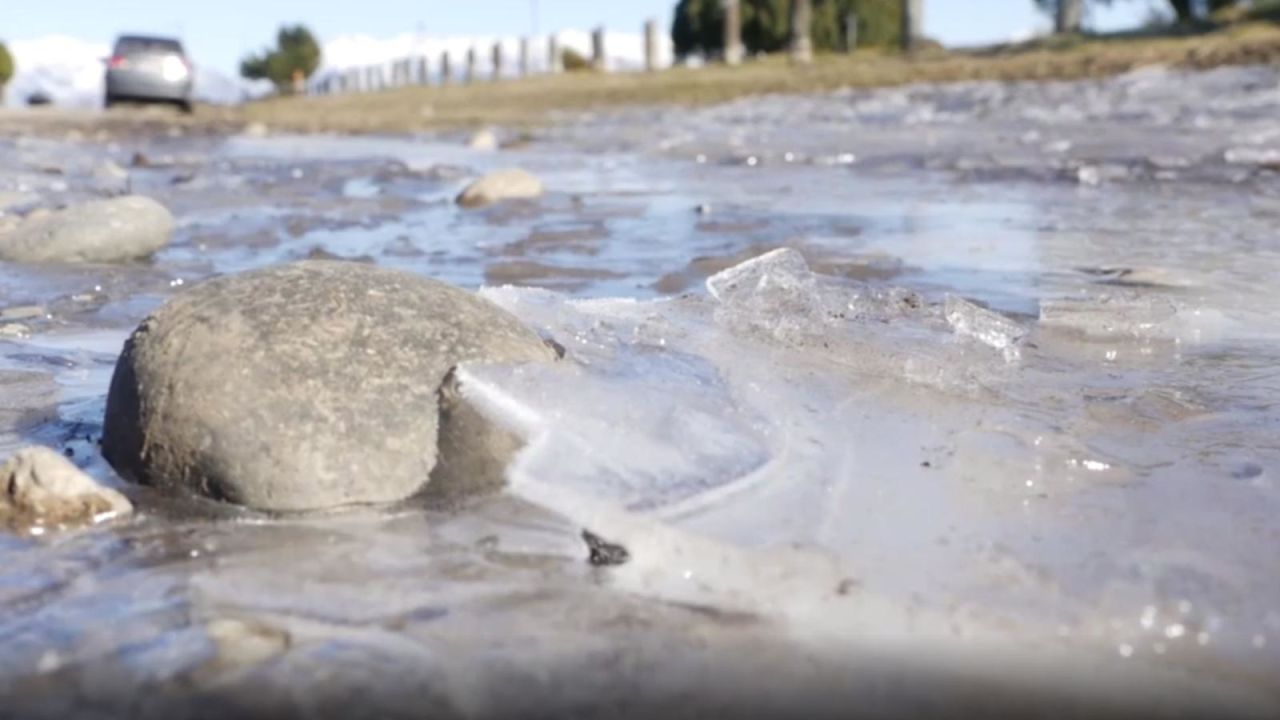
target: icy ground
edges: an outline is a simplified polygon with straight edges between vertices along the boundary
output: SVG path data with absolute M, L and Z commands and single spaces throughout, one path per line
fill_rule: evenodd
M 226 141 L 0 142 L 5 187 L 30 207 L 114 191 L 100 163 L 147 154 L 128 182 L 171 206 L 181 222 L 174 244 L 151 264 L 122 268 L 0 267 L 0 316 L 26 329 L 0 342 L 5 399 L 0 452 L 34 440 L 67 446 L 94 474 L 116 483 L 94 452 L 107 380 L 122 338 L 151 307 L 203 276 L 312 255 L 336 255 L 401 267 L 476 288 L 564 345 L 567 361 L 551 368 L 465 367 L 470 397 L 530 441 L 509 472 L 510 491 L 452 514 L 409 507 L 313 518 L 268 518 L 132 493 L 144 513 L 128 525 L 63 537 L 0 540 L 0 672 L 6 697 L 51 717 L 104 706 L 162 715 L 195 696 L 212 708 L 315 712 L 361 698 L 368 713 L 488 715 L 530 706 L 589 713 L 643 701 L 664 708 L 784 710 L 822 701 L 874 711 L 1006 712 L 1026 701 L 1149 716 L 1274 716 L 1280 708 L 1280 312 L 1280 167 L 1280 69 L 1242 68 L 1189 75 L 1151 69 L 1105 82 L 917 87 L 806 98 L 758 98 L 704 110 L 640 111 L 569 121 L 523 148 L 488 154 L 461 149 L 460 139 L 234 138 Z M 537 204 L 462 213 L 448 199 L 476 171 L 515 163 L 539 173 L 552 192 Z M 628 556 L 622 565 L 591 566 L 583 529 L 597 537 Z

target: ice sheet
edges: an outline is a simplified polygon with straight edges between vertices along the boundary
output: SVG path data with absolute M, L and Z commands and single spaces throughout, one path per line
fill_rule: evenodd
M 485 294 L 561 340 L 570 351 L 565 366 L 532 372 L 487 368 L 468 371 L 464 383 L 494 412 L 520 426 L 532 442 L 509 472 L 514 492 L 615 541 L 637 544 L 630 588 L 640 593 L 773 611 L 811 630 L 825 623 L 821 609 L 831 588 L 845 583 L 866 605 L 841 620 L 903 635 L 1085 645 L 1156 666 L 1211 667 L 1226 675 L 1276 664 L 1278 657 L 1263 639 L 1275 633 L 1277 580 L 1265 539 L 1275 523 L 1274 490 L 1268 481 L 1241 482 L 1211 454 L 1224 436 L 1246 431 L 1261 442 L 1256 413 L 1221 397 L 1190 401 L 1177 376 L 1116 365 L 1110 390 L 1099 387 L 1095 360 L 1034 342 L 1057 328 L 1024 325 L 956 298 L 902 312 L 832 313 L 870 297 L 901 297 L 901 293 L 818 277 L 794 254 L 783 250 L 727 270 L 708 280 L 711 298 L 645 302 L 577 301 L 510 287 Z M 1129 308 L 1101 302 L 1090 312 L 1122 323 Z M 1030 346 L 1017 364 L 1009 364 L 1004 351 L 1025 335 Z M 923 379 L 914 371 L 930 359 L 946 371 Z M 1214 496 L 1209 504 L 1171 500 L 1187 493 Z M 1271 466 L 1274 452 L 1238 436 Z

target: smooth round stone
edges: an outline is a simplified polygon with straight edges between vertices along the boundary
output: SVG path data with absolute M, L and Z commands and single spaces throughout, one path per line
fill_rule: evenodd
M 543 192 L 542 183 L 537 177 L 523 170 L 514 168 L 494 171 L 483 176 L 472 183 L 461 192 L 457 198 L 459 206 L 471 208 L 480 207 L 507 200 L 527 200 L 539 198 Z
M 556 356 L 540 337 L 502 309 L 469 292 L 419 276 L 360 263 L 307 261 L 209 280 L 176 297 L 143 321 L 127 342 L 116 367 L 107 402 L 102 453 L 122 476 L 159 488 L 188 490 L 206 496 L 265 510 L 305 510 L 400 500 L 423 490 L 436 464 L 441 383 L 458 363 L 550 361 Z
M 166 246 L 173 231 L 174 218 L 166 208 L 151 198 L 140 196 L 125 196 L 104 200 L 93 201 L 47 213 L 34 213 L 16 227 L 0 236 L 0 260 L 30 263 L 116 262 L 147 257 Z
M 499 141 L 497 136 L 491 129 L 482 129 L 472 135 L 468 143 L 468 147 L 473 150 L 482 151 L 493 151 L 499 149 Z

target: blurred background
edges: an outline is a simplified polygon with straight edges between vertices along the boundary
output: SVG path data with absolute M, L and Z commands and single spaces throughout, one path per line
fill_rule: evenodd
M 360 68 L 368 85 L 397 83 L 396 62 L 427 58 L 426 77 L 417 78 L 417 66 L 402 75 L 420 80 L 442 78 L 441 57 L 447 51 L 461 76 L 468 52 L 476 49 L 475 72 L 491 78 L 495 43 L 503 48 L 508 74 L 546 71 L 551 61 L 546 48 L 553 39 L 573 57 L 591 58 L 593 31 L 604 30 L 605 70 L 630 71 L 646 68 L 645 23 L 652 22 L 659 32 L 649 62 L 661 68 L 676 62 L 698 64 L 720 53 L 722 0 L 477 0 L 461 3 L 448 1 L 370 0 L 359 3 L 312 3 L 289 0 L 229 0 L 210 2 L 60 0 L 30 5 L 5 20 L 0 69 L 4 103 L 9 106 L 50 103 L 70 107 L 101 107 L 104 97 L 104 60 L 110 57 L 116 36 L 128 33 L 180 39 L 193 66 L 195 100 L 224 105 L 267 94 L 285 83 L 247 61 L 276 46 L 277 28 L 301 24 L 316 50 L 301 66 L 311 88 L 334 90 L 343 74 Z M 1089 33 L 1206 30 L 1214 22 L 1236 21 L 1279 7 L 1275 2 L 1233 0 L 1071 0 L 1062 19 L 1056 0 L 927 0 L 919 4 L 917 26 L 925 39 L 951 49 L 1033 41 L 1061 29 L 1079 29 Z M 841 50 L 848 39 L 847 18 L 857 16 L 858 47 L 892 46 L 901 41 L 901 0 L 812 0 L 813 38 L 818 50 Z M 787 46 L 791 22 L 789 0 L 742 0 L 740 13 L 745 54 L 780 51 Z M 526 67 L 518 66 L 522 41 L 531 47 Z M 369 68 L 376 68 L 379 76 L 369 81 Z

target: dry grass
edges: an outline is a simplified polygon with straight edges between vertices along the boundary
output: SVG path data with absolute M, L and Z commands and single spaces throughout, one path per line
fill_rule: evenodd
M 1280 60 L 1280 27 L 1270 23 L 1246 23 L 1209 33 L 1175 37 L 1063 38 L 1022 46 L 971 52 L 931 52 L 912 58 L 867 51 L 850 56 L 826 56 L 805 67 L 793 67 L 783 58 L 771 57 L 736 67 L 679 68 L 657 73 L 600 74 L 575 73 L 460 86 L 404 88 L 363 95 L 271 99 L 249 104 L 240 110 L 244 119 L 299 131 L 388 132 L 474 127 L 488 124 L 519 128 L 543 124 L 562 111 L 604 110 L 623 106 L 664 104 L 705 105 L 757 94 L 818 92 L 847 87 L 876 87 L 918 82 L 1061 80 L 1108 76 L 1151 64 L 1201 68 Z

